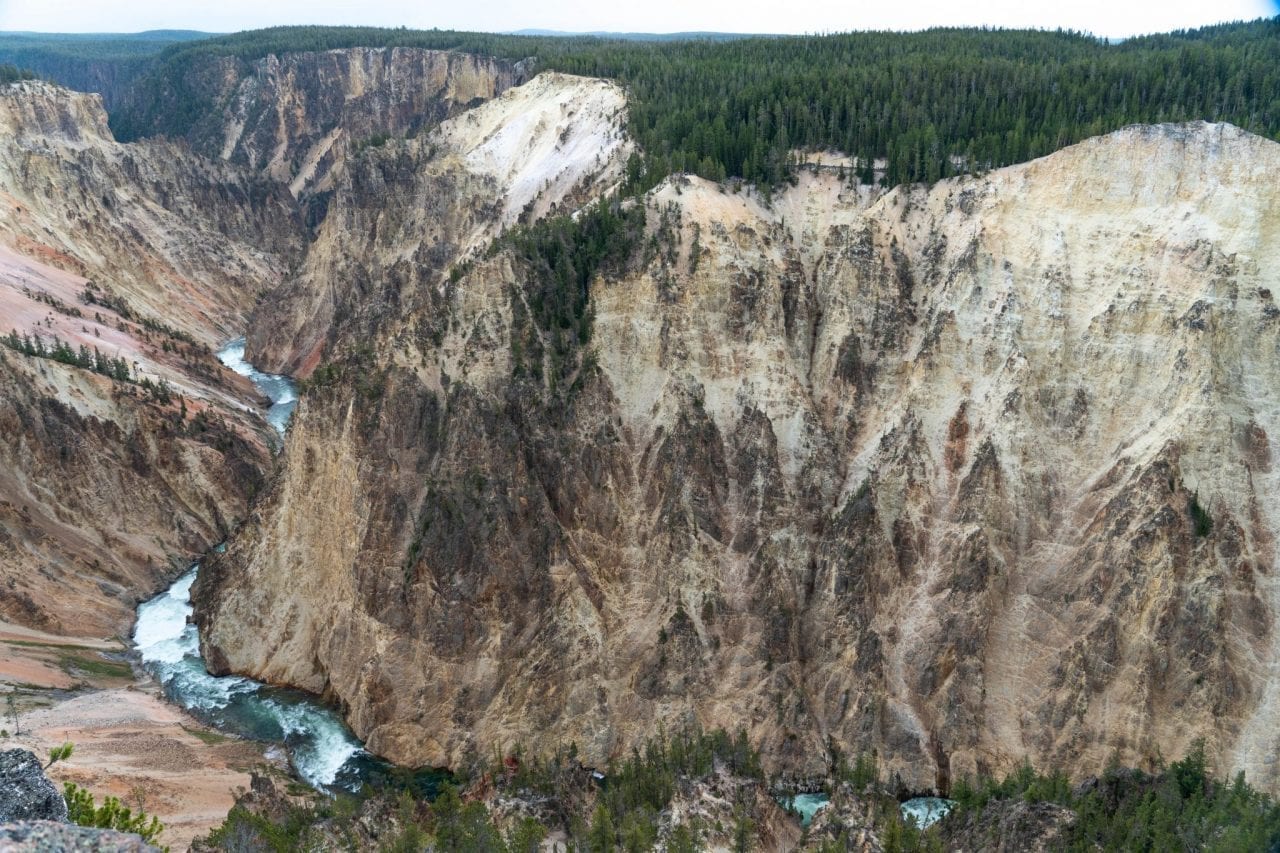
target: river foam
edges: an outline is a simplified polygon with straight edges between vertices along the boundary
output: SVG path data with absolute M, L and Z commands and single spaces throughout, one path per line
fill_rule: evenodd
M 336 787 L 353 788 L 359 784 L 359 758 L 366 753 L 335 713 L 297 692 L 273 688 L 240 676 L 216 677 L 209 674 L 200 655 L 196 627 L 191 622 L 190 591 L 198 570 L 194 568 L 179 579 L 167 591 L 140 606 L 133 639 L 144 665 L 161 683 L 168 698 L 215 727 L 257 740 L 284 743 L 299 775 L 310 784 L 323 790 Z
M 903 802 L 900 807 L 903 818 L 913 820 L 919 828 L 926 828 L 940 820 L 950 812 L 954 805 L 953 801 L 937 797 L 918 797 Z
M 232 341 L 217 353 L 218 358 L 226 366 L 235 372 L 250 379 L 273 402 L 266 416 L 266 420 L 282 435 L 297 404 L 296 390 L 293 382 L 285 376 L 264 373 L 258 370 L 245 360 L 245 340 L 243 337 Z
M 300 777 L 319 789 L 358 788 L 372 759 L 335 713 L 301 692 L 275 688 L 239 676 L 217 677 L 210 675 L 200 654 L 197 630 L 191 619 L 190 593 L 198 571 L 198 565 L 179 578 L 168 590 L 139 606 L 132 640 L 147 670 L 160 682 L 168 698 L 211 725 L 242 736 L 283 745 Z M 218 357 L 230 368 L 252 380 L 273 402 L 266 419 L 283 435 L 297 400 L 294 384 L 286 377 L 261 373 L 244 361 L 244 339 L 237 339 L 218 352 Z

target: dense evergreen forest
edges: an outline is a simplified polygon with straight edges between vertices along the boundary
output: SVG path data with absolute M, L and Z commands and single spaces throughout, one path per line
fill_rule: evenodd
M 291 27 L 262 30 L 171 46 L 138 83 L 130 104 L 113 114 L 113 127 L 123 139 L 154 133 L 182 136 L 214 105 L 215 94 L 200 71 L 210 57 L 233 57 L 247 74 L 251 61 L 273 53 L 375 45 L 454 49 L 516 59 L 533 57 L 541 68 L 618 79 L 631 94 L 631 130 L 646 152 L 651 177 L 687 170 L 716 180 L 734 176 L 768 185 L 784 180 L 794 148 L 833 148 L 864 158 L 886 158 L 888 182 L 932 181 L 960 170 L 978 170 L 1024 161 L 1126 124 L 1200 119 L 1228 121 L 1270 138 L 1280 138 L 1280 17 L 1139 38 L 1115 44 L 1082 33 L 942 28 L 918 33 L 855 33 L 826 36 L 653 42 L 589 37 L 543 37 L 403 29 Z
M 120 104 L 123 95 L 138 76 L 153 67 L 156 56 L 175 43 L 208 37 L 207 34 L 190 31 L 163 30 L 132 34 L 72 34 L 0 33 L 0 62 L 13 65 L 76 90 L 102 93 L 108 109 Z M 7 82 L 0 75 L 0 83 Z
M 12 65 L 4 64 L 0 64 L 0 85 L 7 84 L 22 80 L 34 78 L 34 74 L 27 70 L 18 68 Z

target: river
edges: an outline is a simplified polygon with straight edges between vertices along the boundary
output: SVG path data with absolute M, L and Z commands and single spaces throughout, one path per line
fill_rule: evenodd
M 244 359 L 245 338 L 237 338 L 218 351 L 217 356 L 222 363 L 235 372 L 250 379 L 272 402 L 265 419 L 283 436 L 290 418 L 297 404 L 296 388 L 292 380 L 285 376 L 263 373 L 255 368 Z
M 191 621 L 190 591 L 198 570 L 195 565 L 163 593 L 139 606 L 133 642 L 147 670 L 160 682 L 167 697 L 203 721 L 221 730 L 261 741 L 281 744 L 300 777 L 319 790 L 357 789 L 364 780 L 387 766 L 371 757 L 335 713 L 301 692 L 271 687 L 244 677 L 214 677 L 209 674 L 200 655 L 196 626 Z M 273 402 L 266 419 L 283 435 L 297 400 L 295 387 L 287 377 L 261 373 L 244 361 L 244 339 L 235 340 L 218 352 L 219 359 L 229 368 L 251 379 Z
M 916 797 L 900 803 L 900 811 L 904 820 L 913 820 L 918 828 L 927 828 L 948 814 L 954 805 L 953 801 L 936 797 Z M 829 796 L 821 792 L 809 792 L 781 798 L 779 802 L 784 808 L 799 814 L 802 826 L 809 827 L 816 813 L 829 805 Z

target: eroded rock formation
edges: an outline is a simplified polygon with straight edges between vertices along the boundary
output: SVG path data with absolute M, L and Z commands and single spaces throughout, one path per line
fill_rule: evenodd
M 327 694 L 374 751 L 406 764 L 459 765 L 487 745 L 572 740 L 595 762 L 680 721 L 747 728 L 776 770 L 822 773 L 831 743 L 848 752 L 875 750 L 908 787 L 945 790 L 956 775 L 1007 768 L 1024 758 L 1078 772 L 1176 754 L 1203 735 L 1218 763 L 1273 789 L 1277 592 L 1272 580 L 1276 495 L 1270 447 L 1277 424 L 1274 287 L 1279 146 L 1225 125 L 1135 127 L 985 176 L 880 192 L 805 173 L 770 202 L 693 179 L 674 178 L 647 196 L 646 234 L 624 262 L 590 284 L 591 343 L 555 365 L 541 328 L 530 328 L 532 271 L 512 248 L 476 253 L 526 198 L 531 216 L 579 204 L 614 181 L 627 149 L 614 143 L 597 159 L 554 141 L 620 138 L 619 124 L 584 123 L 579 98 L 602 84 L 542 76 L 425 137 L 364 155 L 344 179 L 302 273 L 280 292 L 281 311 L 256 316 L 251 344 L 270 366 L 318 373 L 289 437 L 284 470 L 226 553 L 202 573 L 197 595 L 206 657 L 216 666 Z M 543 175 L 532 196 L 519 195 L 523 174 Z M 576 163 L 573 180 L 547 180 Z
M 362 147 L 419 133 L 456 113 L 493 98 L 527 78 L 528 65 L 466 53 L 408 48 L 358 48 L 274 55 L 248 62 L 232 56 L 199 55 L 183 70 L 178 90 L 211 94 L 209 111 L 195 116 L 183 137 L 201 154 L 242 166 L 287 186 L 293 194 L 311 202 L 312 221 L 322 220 L 328 193 L 338 185 L 348 156 Z M 166 107 L 147 112 L 153 121 L 170 122 L 170 110 L 190 109 L 177 92 L 162 92 L 159 97 L 179 99 Z
M 289 194 L 281 187 L 241 170 L 196 156 L 184 144 L 150 140 L 124 145 L 113 140 L 99 96 L 73 92 L 45 83 L 30 80 L 0 88 L 0 242 L 34 260 L 83 276 L 124 298 L 131 307 L 211 345 L 242 334 L 244 317 L 261 291 L 279 284 L 303 249 L 301 219 Z
M 182 565 L 226 536 L 244 514 L 270 466 L 270 429 L 251 411 L 259 397 L 248 382 L 220 366 L 210 348 L 242 332 L 248 314 L 262 290 L 278 284 L 302 252 L 303 223 L 288 192 L 235 168 L 198 158 L 184 145 L 150 141 L 121 146 L 111 137 L 99 98 L 37 82 L 0 87 L 0 334 L 89 354 L 93 362 L 108 358 L 129 381 L 109 378 L 102 371 L 0 348 L 0 618 L 58 633 L 83 636 L 127 635 L 137 600 L 158 590 Z
M 574 210 L 616 184 L 633 146 L 622 130 L 626 99 L 617 84 L 547 73 L 447 122 L 420 138 L 391 141 L 356 158 L 332 200 L 334 214 L 321 225 L 298 275 L 273 293 L 252 316 L 248 336 L 250 357 L 270 371 L 309 376 L 339 334 L 355 335 L 372 344 L 386 322 L 430 302 L 447 271 L 461 258 L 478 254 L 508 226 Z M 420 325 L 397 334 L 434 334 Z
M 0 439 L 0 584 L 0 617 L 52 631 L 91 634 L 126 633 L 134 604 L 234 528 L 265 479 L 274 436 L 251 408 L 261 402 L 249 383 L 219 366 L 211 349 L 243 333 L 256 305 L 258 324 L 297 313 L 279 288 L 296 270 L 351 152 L 388 137 L 411 136 L 522 81 L 524 66 L 465 54 L 404 49 L 354 49 L 268 58 L 246 65 L 232 58 L 207 57 L 187 71 L 200 84 L 219 92 L 219 109 L 201 117 L 185 140 L 146 139 L 123 145 L 113 139 L 100 98 L 32 80 L 0 88 L 0 333 L 62 341 L 127 363 L 132 377 L 167 383 L 174 399 L 158 402 L 132 386 L 71 366 L 0 349 L 0 420 L 6 427 Z M 338 276 L 342 267 L 314 254 L 307 269 Z M 508 176 L 479 170 L 472 180 L 489 182 Z

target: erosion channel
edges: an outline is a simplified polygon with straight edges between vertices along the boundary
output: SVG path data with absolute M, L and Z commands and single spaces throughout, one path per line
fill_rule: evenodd
M 384 769 L 384 764 L 370 756 L 335 713 L 304 693 L 273 687 L 241 676 L 216 677 L 209 674 L 200 655 L 196 626 L 191 621 L 190 590 L 199 569 L 198 563 L 158 596 L 140 605 L 132 640 L 146 668 L 160 682 L 168 698 L 207 723 L 229 733 L 261 741 L 278 743 L 285 749 L 297 774 L 319 790 L 356 789 L 371 775 Z M 265 418 L 283 435 L 297 400 L 295 386 L 287 377 L 262 373 L 244 361 L 244 339 L 232 340 L 217 355 L 226 366 L 250 379 L 273 403 Z

